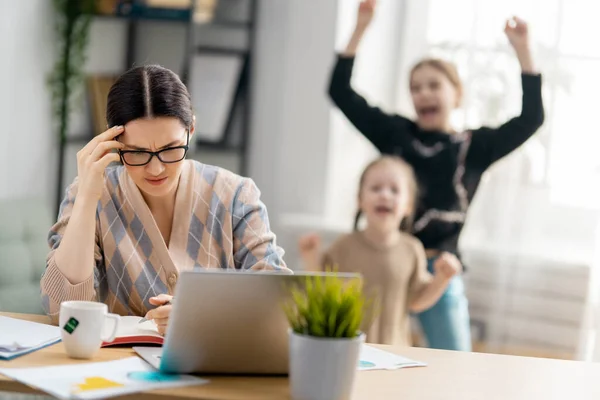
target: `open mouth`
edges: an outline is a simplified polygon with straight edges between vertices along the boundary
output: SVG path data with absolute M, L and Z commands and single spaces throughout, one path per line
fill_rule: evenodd
M 375 208 L 375 212 L 379 215 L 385 215 L 393 213 L 391 212 L 393 211 L 391 207 L 383 206 L 378 206 Z
M 419 117 L 426 119 L 432 118 L 438 115 L 440 108 L 437 106 L 423 106 L 425 107 L 420 107 L 417 111 Z

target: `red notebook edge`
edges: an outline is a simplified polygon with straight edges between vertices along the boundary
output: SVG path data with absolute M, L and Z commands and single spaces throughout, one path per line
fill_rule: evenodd
M 130 336 L 126 337 L 117 337 L 114 341 L 110 342 L 103 342 L 101 347 L 107 347 L 119 345 L 135 345 L 146 344 L 163 345 L 164 338 L 160 337 L 148 336 Z

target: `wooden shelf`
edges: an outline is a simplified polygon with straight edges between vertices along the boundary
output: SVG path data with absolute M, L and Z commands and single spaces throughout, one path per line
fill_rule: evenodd
M 108 18 L 130 20 L 143 20 L 162 21 L 188 23 L 192 21 L 194 13 L 194 7 L 180 8 L 150 7 L 147 6 L 138 2 L 134 2 L 131 4 L 125 4 L 117 5 L 115 9 L 109 11 L 114 11 L 114 13 L 108 13 L 98 12 L 96 15 L 102 18 Z
M 119 15 L 95 14 L 94 17 L 100 20 L 110 20 L 133 21 L 154 21 L 169 22 L 186 24 L 189 23 L 189 19 L 177 18 L 161 17 L 141 16 L 137 16 Z
M 238 55 L 243 59 L 243 65 L 237 85 L 233 103 L 222 138 L 219 142 L 212 142 L 200 139 L 194 143 L 193 152 L 201 154 L 212 151 L 240 156 L 239 173 L 245 176 L 248 168 L 247 145 L 250 133 L 248 128 L 250 112 L 249 107 L 250 78 L 249 69 L 251 55 L 253 51 L 253 41 L 256 16 L 257 0 L 249 0 L 248 19 L 234 15 L 216 13 L 212 21 L 202 22 L 194 22 L 194 9 L 142 9 L 133 7 L 130 14 L 97 14 L 93 16 L 96 20 L 121 21 L 126 24 L 126 39 L 124 59 L 124 70 L 128 70 L 132 65 L 136 65 L 136 52 L 138 33 L 140 26 L 137 22 L 164 22 L 183 25 L 185 29 L 185 51 L 182 70 L 180 74 L 182 80 L 187 86 L 189 80 L 191 67 L 194 56 L 201 54 Z M 248 48 L 225 47 L 220 44 L 212 45 L 198 45 L 196 29 L 215 27 L 215 35 L 219 36 L 222 30 L 246 30 L 248 37 Z M 88 133 L 80 132 L 76 135 L 69 136 L 60 142 L 60 153 L 57 189 L 56 207 L 57 213 L 63 194 L 63 176 L 65 165 L 64 159 L 67 146 L 83 146 L 95 136 L 89 133 L 97 129 L 91 125 Z M 241 136 L 239 144 L 229 144 L 236 102 L 243 99 L 246 106 L 241 108 Z
M 140 21 L 157 21 L 179 23 L 186 24 L 190 22 L 189 18 L 171 17 L 166 17 L 135 15 L 100 14 L 94 14 L 94 18 L 102 20 Z M 195 22 L 191 20 L 195 27 L 213 27 L 235 29 L 250 29 L 253 27 L 252 22 L 220 20 L 216 19 L 208 22 Z

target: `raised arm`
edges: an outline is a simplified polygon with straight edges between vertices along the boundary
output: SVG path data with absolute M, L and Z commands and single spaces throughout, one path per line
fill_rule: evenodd
M 514 17 L 506 21 L 505 29 L 505 33 L 511 45 L 515 51 L 523 74 L 534 75 L 538 73 L 535 67 L 531 53 L 530 48 L 529 29 L 527 23 L 523 20 L 517 17 Z
M 383 153 L 392 153 L 400 147 L 409 145 L 410 136 L 407 131 L 415 124 L 408 119 L 395 115 L 387 114 L 379 108 L 370 105 L 365 98 L 355 91 L 351 85 L 351 80 L 354 63 L 354 58 L 363 36 L 373 17 L 375 5 L 375 0 L 365 0 L 360 3 L 358 13 L 357 21 L 355 29 L 344 52 L 339 55 L 331 76 L 329 90 L 330 97 L 334 103 L 358 130 Z
M 544 121 L 544 110 L 542 96 L 542 78 L 535 67 L 530 49 L 529 32 L 526 22 L 516 17 L 506 22 L 505 32 L 515 52 L 521 67 L 522 93 L 522 109 L 520 115 L 512 119 L 495 129 L 483 128 L 478 132 L 474 132 L 469 158 L 480 166 L 485 168 L 514 150 L 524 143 L 540 128 Z
M 376 0 L 363 0 L 359 5 L 356 26 L 349 42 L 342 56 L 349 58 L 355 56 L 359 45 L 365 32 L 372 20 L 376 4 Z

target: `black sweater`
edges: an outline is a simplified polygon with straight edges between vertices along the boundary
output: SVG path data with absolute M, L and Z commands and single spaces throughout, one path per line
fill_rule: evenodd
M 496 128 L 483 127 L 458 134 L 451 134 L 421 130 L 414 121 L 398 115 L 390 115 L 371 105 L 350 86 L 354 58 L 339 56 L 331 78 L 329 93 L 334 103 L 364 136 L 372 142 L 381 153 L 401 156 L 414 167 L 419 186 L 419 195 L 412 233 L 421 240 L 425 248 L 457 253 L 458 238 L 464 224 L 467 209 L 476 191 L 482 174 L 493 163 L 517 148 L 533 135 L 545 120 L 541 92 L 541 75 L 522 74 L 523 97 L 521 114 Z

